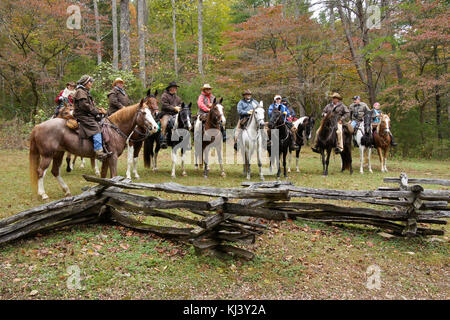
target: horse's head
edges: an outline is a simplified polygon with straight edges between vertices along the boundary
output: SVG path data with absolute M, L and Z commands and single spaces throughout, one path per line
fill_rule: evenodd
M 252 117 L 254 117 L 258 127 L 260 128 L 258 129 L 264 129 L 265 124 L 264 119 L 265 115 L 265 111 L 263 105 L 263 101 L 260 101 L 259 105 L 253 109 L 253 112 Z
M 147 98 L 146 98 L 141 99 L 141 100 L 137 110 L 136 122 L 137 126 L 144 128 L 150 131 L 152 134 L 157 132 L 159 128 L 156 122 L 153 117 L 151 109 L 149 107 Z
M 283 115 L 281 111 L 281 105 L 277 108 L 273 109 L 269 120 L 269 124 L 268 125 L 270 129 L 274 129 L 279 127 L 283 125 L 284 123 Z
M 188 106 L 184 103 L 182 103 L 180 112 L 178 114 L 178 128 L 181 129 L 186 129 L 190 131 L 192 130 L 192 124 L 191 118 L 192 120 L 192 115 L 191 111 L 192 101 Z
M 381 116 L 380 125 L 380 134 L 382 130 L 383 132 L 384 133 L 390 133 L 390 118 L 389 114 L 384 114 L 384 112 Z
M 372 112 L 366 112 L 364 115 L 363 119 L 364 129 L 364 133 L 368 134 L 371 130 L 372 118 Z
M 155 90 L 154 94 L 151 93 L 151 89 L 150 88 L 147 92 L 147 96 L 144 99 L 144 103 L 149 107 L 151 111 L 153 116 L 156 117 L 156 116 L 159 112 L 158 100 L 157 98 L 158 94 L 158 90 Z
M 310 117 L 307 117 L 304 123 L 305 131 L 305 135 L 307 140 L 310 140 L 312 135 L 312 133 L 315 123 L 315 118 L 312 116 L 308 116 Z
M 222 104 L 223 100 L 223 98 L 220 98 L 218 101 L 215 97 L 213 104 L 213 108 L 210 111 L 210 112 L 214 110 L 215 117 L 217 117 L 217 115 L 220 119 L 219 120 L 223 127 L 225 127 L 226 123 L 226 120 L 224 112 L 224 108 Z M 215 114 L 218 113 L 218 115 Z

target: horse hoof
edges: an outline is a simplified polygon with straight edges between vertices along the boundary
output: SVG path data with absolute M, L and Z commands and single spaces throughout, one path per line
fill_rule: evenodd
M 287 172 L 290 173 L 291 173 L 291 169 L 288 169 Z
M 222 172 L 221 175 L 221 177 L 226 177 L 226 173 L 224 172 Z
M 71 192 L 67 192 L 66 194 L 65 192 L 65 197 L 71 197 L 72 196 Z
M 183 177 L 186 177 L 187 175 L 186 171 L 185 173 L 184 171 L 182 174 Z
M 208 179 L 208 176 L 206 175 L 203 176 L 205 177 L 203 178 Z
M 373 171 L 371 170 L 368 171 L 371 173 L 373 173 Z
M 140 177 L 139 175 L 135 175 L 135 179 L 137 180 L 141 178 Z
M 41 195 L 42 200 L 44 201 L 49 199 L 48 195 L 44 193 L 44 194 Z
M 132 180 L 131 177 L 131 175 L 126 175 L 126 179 Z

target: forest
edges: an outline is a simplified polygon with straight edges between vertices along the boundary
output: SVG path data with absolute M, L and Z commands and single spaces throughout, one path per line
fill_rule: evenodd
M 211 84 L 214 95 L 224 97 L 228 127 L 233 128 L 237 122 L 236 105 L 244 89 L 250 89 L 256 98 L 268 106 L 276 93 L 286 97 L 299 115 L 320 115 L 332 92 L 340 92 L 346 105 L 351 104 L 353 96 L 358 95 L 370 106 L 379 101 L 384 112 L 390 113 L 392 131 L 399 145 L 391 152 L 400 157 L 448 159 L 450 154 L 450 109 L 448 80 L 449 2 L 444 0 L 272 0 L 77 0 L 1 0 L 0 5 L 0 148 L 20 148 L 26 141 L 33 126 L 50 118 L 55 108 L 55 98 L 68 81 L 76 81 L 86 73 L 96 79 L 92 91 L 97 106 L 107 108 L 107 94 L 115 77 L 124 78 L 127 92 L 135 103 L 142 97 L 147 88 L 162 90 L 173 80 L 180 85 L 179 95 L 187 102 L 196 102 L 203 82 Z

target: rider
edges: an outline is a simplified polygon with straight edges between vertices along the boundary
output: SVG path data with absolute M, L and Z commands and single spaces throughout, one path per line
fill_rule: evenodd
M 253 113 L 254 109 L 259 105 L 256 100 L 252 98 L 252 94 L 250 90 L 247 89 L 242 93 L 243 97 L 237 105 L 237 111 L 239 115 L 239 120 L 235 131 L 234 142 L 234 148 L 237 152 L 237 144 L 238 138 L 241 132 L 241 127 L 245 126 L 245 125 L 249 118 Z
M 288 119 L 288 121 L 293 122 L 297 120 L 296 115 L 296 113 L 293 107 L 292 107 L 287 99 L 288 98 L 283 98 L 281 101 L 288 109 L 290 116 Z
M 209 113 L 210 109 L 213 105 L 213 100 L 214 102 L 215 97 L 212 93 L 212 89 L 214 89 L 208 84 L 204 84 L 202 88 L 201 87 L 202 92 L 198 98 L 197 103 L 199 109 L 198 112 L 199 116 Z M 222 122 L 220 125 L 221 134 L 222 132 L 223 141 L 226 141 L 226 133 L 224 128 L 223 127 Z
M 120 78 L 116 78 L 113 83 L 112 86 L 113 87 L 111 91 L 107 94 L 109 101 L 108 116 L 112 115 L 112 114 L 126 106 L 130 106 L 132 103 L 124 88 L 124 82 L 125 81 Z
M 368 107 L 366 103 L 362 102 L 360 96 L 354 96 L 353 99 L 353 103 L 349 106 L 351 123 L 352 128 L 355 130 L 358 125 L 363 121 L 364 117 L 364 116 L 367 112 L 371 112 L 370 108 Z M 357 147 L 355 139 L 355 147 L 356 145 Z
M 373 105 L 372 114 L 372 130 L 375 131 L 377 127 L 380 122 L 381 115 L 382 113 L 380 104 L 377 102 Z M 397 143 L 394 142 L 394 138 L 392 134 L 392 132 L 389 132 L 391 139 L 391 145 L 393 146 L 397 146 Z
M 94 79 L 88 75 L 83 75 L 77 83 L 76 92 L 74 96 L 74 117 L 79 121 L 80 133 L 80 138 L 84 139 L 93 138 L 94 148 L 95 154 L 98 159 L 104 161 L 108 156 L 108 154 L 103 152 L 103 148 L 101 128 L 96 119 L 96 117 L 107 113 L 105 109 L 95 107 L 92 97 L 89 90 L 91 89 Z
M 60 110 L 60 109 L 64 107 L 64 102 L 73 105 L 73 97 L 75 94 L 75 87 L 76 87 L 74 82 L 68 82 L 65 89 L 61 91 L 57 97 L 56 96 L 55 102 L 57 106 L 55 110 L 54 117 L 58 117 Z
M 274 98 L 274 103 L 273 103 L 269 106 L 268 113 L 270 119 L 272 112 L 274 108 L 276 109 L 280 108 L 280 110 L 283 116 L 283 119 L 290 132 L 292 135 L 291 143 L 290 148 L 293 149 L 298 149 L 298 147 L 296 143 L 296 129 L 293 125 L 291 121 L 286 120 L 291 117 L 291 115 L 286 105 L 282 103 L 282 99 L 280 95 L 276 95 Z M 269 139 L 270 137 L 270 129 L 268 133 Z M 283 100 L 287 101 L 286 99 Z
M 347 107 L 342 102 L 342 97 L 337 93 L 333 93 L 331 97 L 333 101 L 327 105 L 323 110 L 322 114 L 323 118 L 330 112 L 337 112 L 340 116 L 338 123 L 336 132 L 337 136 L 337 146 L 335 150 L 336 153 L 341 153 L 343 150 L 343 130 L 342 126 L 346 121 L 350 113 Z M 314 147 L 312 147 L 312 152 L 320 153 L 318 146 L 318 138 L 324 122 L 322 118 L 321 125 L 317 131 L 314 142 Z M 352 135 L 353 132 L 353 128 L 347 124 L 347 127 Z
M 161 97 L 161 111 L 159 115 L 160 117 L 162 138 L 160 147 L 164 149 L 168 147 L 168 135 L 170 128 L 167 128 L 170 117 L 177 114 L 181 109 L 182 100 L 177 94 L 178 86 L 176 82 L 171 82 L 167 87 Z

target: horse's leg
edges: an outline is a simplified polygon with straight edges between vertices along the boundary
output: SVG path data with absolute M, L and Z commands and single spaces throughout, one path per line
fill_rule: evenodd
M 301 149 L 301 146 L 298 151 L 297 149 L 296 152 L 296 172 L 300 172 L 299 167 L 299 157 Z
M 143 143 L 144 142 L 139 142 L 134 146 L 133 159 L 133 171 L 135 178 L 136 179 L 140 179 L 140 177 L 137 171 L 137 166 L 139 158 L 139 153 L 142 147 Z
M 323 167 L 323 173 L 324 177 L 326 174 L 326 170 L 325 172 L 326 167 L 325 152 L 325 150 L 321 150 L 321 154 Z
M 257 159 L 259 170 L 259 175 L 261 180 L 264 181 L 264 176 L 262 170 L 261 152 L 262 150 L 261 145 L 262 144 L 258 143 L 257 150 Z
M 81 161 L 80 168 L 85 168 L 85 160 L 82 156 Z M 74 159 L 72 166 L 73 167 L 74 167 L 77 156 L 75 156 Z
M 127 157 L 127 165 L 126 178 L 131 180 L 131 166 L 133 165 L 133 161 L 134 147 L 133 145 L 128 144 Z
M 96 176 L 100 176 L 100 171 L 98 165 L 98 161 L 100 161 L 95 158 L 91 158 L 90 160 L 91 164 L 91 167 L 94 169 L 95 173 Z
M 360 154 L 360 173 L 363 174 L 364 157 L 364 152 L 365 148 L 364 146 L 360 144 L 359 146 Z
M 66 172 L 70 172 L 72 171 L 71 164 L 71 154 L 69 153 L 67 153 L 66 160 L 67 167 L 66 168 Z
M 286 160 L 286 158 L 288 150 L 285 150 L 283 153 L 283 163 L 284 177 L 287 178 Z
M 101 176 L 101 178 L 106 178 L 109 166 L 109 161 L 102 161 Z
M 181 161 L 182 175 L 183 177 L 187 176 L 187 174 L 185 170 L 185 153 L 183 149 L 181 149 Z
M 389 148 L 389 145 L 384 151 L 384 168 L 385 172 L 388 172 L 387 165 L 387 160 Z
M 288 149 L 288 161 L 287 166 L 288 164 L 288 169 L 287 169 L 289 173 L 291 172 L 291 168 L 292 154 L 291 150 Z
M 329 149 L 327 149 L 326 165 L 326 170 L 325 175 L 329 175 L 328 174 L 329 161 L 331 154 L 331 150 L 332 152 L 331 148 Z
M 71 196 L 71 193 L 69 188 L 64 181 L 60 175 L 60 167 L 63 161 L 64 155 L 64 151 L 62 151 L 56 153 L 53 158 L 52 170 L 51 171 L 53 175 L 57 180 L 62 189 L 65 193 L 66 198 L 67 197 Z
M 384 172 L 384 164 L 383 159 L 382 150 L 379 146 L 377 149 L 377 150 L 379 157 L 381 168 L 381 172 Z
M 52 157 L 42 157 L 41 160 L 39 167 L 37 170 L 38 172 L 38 195 L 41 196 L 42 200 L 46 200 L 49 198 L 45 191 L 44 186 L 44 179 L 46 172 L 46 171 L 50 164 L 52 160 Z
M 373 173 L 371 166 L 371 156 L 372 148 L 369 147 L 368 150 L 368 169 L 370 173 Z
M 221 173 L 221 177 L 226 177 L 226 174 L 224 170 L 223 161 L 223 154 L 222 143 L 220 143 L 217 148 L 218 157 L 220 168 Z
M 203 155 L 204 171 L 204 178 L 208 178 L 208 174 L 209 168 L 208 164 L 209 162 L 209 149 L 205 152 L 204 148 L 202 151 Z M 208 148 L 207 146 L 206 148 Z
M 171 176 L 172 178 L 176 178 L 176 159 L 177 161 L 176 150 L 175 152 L 173 148 L 171 153 L 172 161 L 172 169 Z
M 160 149 L 159 138 L 158 139 L 156 142 L 155 140 L 156 144 L 155 150 L 153 156 L 153 170 L 154 172 L 158 170 L 157 167 L 157 159 L 158 153 Z
M 117 176 L 117 172 L 118 158 L 116 154 L 114 153 L 104 162 L 107 162 L 109 166 L 110 170 L 110 177 L 112 178 Z

